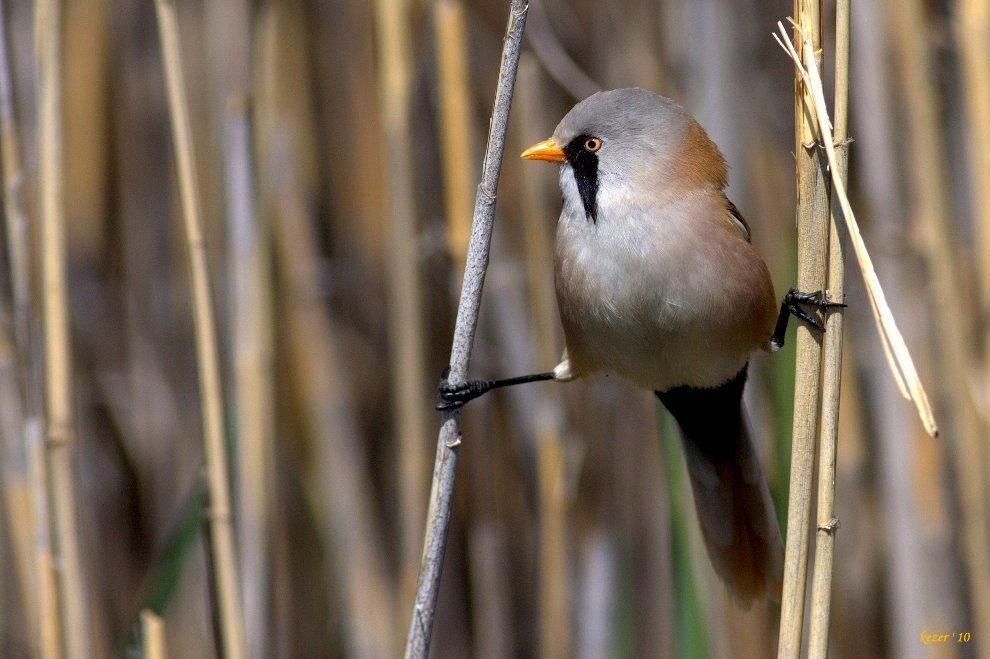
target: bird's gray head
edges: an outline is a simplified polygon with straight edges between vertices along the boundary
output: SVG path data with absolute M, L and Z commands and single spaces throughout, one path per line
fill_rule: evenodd
M 597 221 L 600 190 L 646 182 L 662 183 L 669 179 L 668 172 L 676 171 L 673 165 L 676 159 L 683 169 L 682 157 L 686 146 L 691 150 L 696 141 L 704 150 L 713 152 L 719 164 L 724 164 L 717 150 L 691 116 L 674 101 L 644 89 L 634 88 L 599 92 L 576 104 L 559 123 L 550 139 L 535 145 L 523 154 L 524 158 L 556 161 L 562 164 L 562 186 L 566 195 L 569 187 L 567 177 L 572 176 L 587 216 L 592 221 Z

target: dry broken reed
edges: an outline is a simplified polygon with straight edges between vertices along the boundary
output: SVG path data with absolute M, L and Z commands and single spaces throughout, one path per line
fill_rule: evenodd
M 880 337 L 884 343 L 891 372 L 905 397 L 914 401 L 926 430 L 934 437 L 938 433 L 933 414 L 928 404 L 927 395 L 918 377 L 912 360 L 894 320 L 872 266 L 872 261 L 866 249 L 845 189 L 845 163 L 839 161 L 836 151 L 836 137 L 828 115 L 823 87 L 813 45 L 801 26 L 794 22 L 794 27 L 801 49 L 800 54 L 787 36 L 782 24 L 778 22 L 779 36 L 775 34 L 775 39 L 794 61 L 798 74 L 808 90 L 815 117 L 817 136 L 827 156 L 833 189 L 865 280 Z M 828 518 L 819 524 L 819 530 L 830 537 L 834 531 L 838 521 L 828 513 L 832 498 L 831 465 L 834 461 L 835 447 L 830 436 L 826 443 L 822 469 L 825 478 L 829 480 L 824 495 L 824 510 Z M 846 92 L 838 92 L 837 98 L 841 108 L 837 125 L 844 136 L 846 129 L 845 105 L 848 99 Z M 825 655 L 827 641 L 821 639 L 827 630 L 819 628 L 817 655 Z M 828 388 L 838 387 L 840 374 L 832 374 Z M 819 587 L 819 599 L 812 602 L 824 607 L 822 600 L 825 596 Z M 845 83 L 847 78 L 845 72 L 836 78 L 839 83 Z M 843 52 L 839 57 L 844 60 L 847 54 Z M 831 541 L 826 541 L 826 552 Z M 830 579 L 823 575 L 822 580 Z
M 863 275 L 874 318 L 891 374 L 903 396 L 914 403 L 920 419 L 926 431 L 933 437 L 938 436 L 938 429 L 928 398 L 901 333 L 898 328 L 877 277 L 849 201 L 844 184 L 838 174 L 839 170 L 834 142 L 827 142 L 822 146 L 830 165 L 837 198 L 849 228 L 852 244 Z M 795 29 L 801 36 L 802 50 L 800 54 L 782 31 L 782 24 L 778 23 L 781 34 L 775 37 L 781 46 L 795 62 L 798 73 L 809 87 L 815 86 L 810 98 L 816 117 L 818 134 L 826 136 L 834 134 L 828 115 L 817 65 L 806 66 L 801 58 L 807 59 L 807 52 L 815 52 L 814 47 L 796 23 Z

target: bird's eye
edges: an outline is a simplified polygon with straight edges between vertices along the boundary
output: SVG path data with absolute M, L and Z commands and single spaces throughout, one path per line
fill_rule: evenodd
M 594 137 L 588 137 L 583 144 L 584 149 L 589 153 L 593 153 L 597 151 L 601 148 L 602 144 L 601 139 Z

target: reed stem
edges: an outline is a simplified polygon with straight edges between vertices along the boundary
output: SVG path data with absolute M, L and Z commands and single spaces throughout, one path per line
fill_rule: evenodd
M 419 263 L 413 171 L 413 152 L 410 111 L 410 91 L 412 51 L 410 45 L 410 3 L 406 0 L 377 0 L 375 7 L 379 64 L 379 97 L 384 135 L 384 154 L 387 207 L 386 271 L 387 323 L 390 359 L 390 400 L 394 406 L 393 420 L 398 449 L 397 480 L 399 487 L 399 518 L 401 557 L 399 593 L 404 607 L 413 598 L 420 549 L 419 532 L 425 518 L 426 486 L 424 476 L 428 472 L 427 405 L 421 278 Z
M 959 87 L 965 101 L 967 161 L 973 225 L 976 233 L 976 251 L 977 279 L 981 284 L 979 303 L 984 312 L 990 308 L 990 183 L 990 96 L 990 76 L 987 71 L 987 64 L 990 60 L 990 0 L 962 0 L 956 3 L 955 25 L 959 51 L 962 79 Z M 972 475 L 967 480 L 975 485 L 982 485 L 982 492 L 972 495 L 977 507 L 966 514 L 984 517 L 976 522 L 985 527 L 990 495 L 985 475 L 990 468 L 990 448 L 985 441 L 969 441 L 964 453 Z M 984 412 L 984 438 L 987 432 L 986 412 L 990 407 L 990 387 L 984 385 L 990 381 L 990 323 L 983 322 L 978 325 L 977 341 L 982 343 L 983 357 L 982 375 L 970 379 L 972 396 Z M 972 597 L 982 625 L 990 624 L 990 594 L 977 590 L 987 587 L 987 571 L 978 567 L 976 573 L 982 572 L 983 580 L 971 581 Z M 974 560 L 977 553 L 974 549 L 987 540 L 990 532 L 974 530 L 968 533 L 973 536 L 967 543 Z M 990 652 L 990 643 L 984 639 L 980 653 Z M 984 386 L 972 387 L 972 382 L 981 382 Z
M 799 657 L 802 642 L 809 538 L 808 531 L 814 487 L 814 462 L 820 415 L 822 360 L 822 339 L 815 328 L 799 322 L 796 333 L 796 367 L 791 464 L 778 658 Z M 815 118 L 813 102 L 800 75 L 795 76 L 795 108 L 797 169 L 798 289 L 809 292 L 824 290 L 828 247 L 829 191 L 824 153 L 816 143 Z M 796 24 L 812 42 L 817 67 L 821 69 L 822 51 L 821 4 L 820 0 L 795 0 L 794 12 Z
M 340 619 L 327 622 L 327 627 L 339 625 L 344 633 L 344 655 L 359 657 L 391 657 L 397 654 L 401 629 L 395 611 L 396 594 L 382 553 L 383 544 L 370 476 L 371 470 L 352 399 L 354 383 L 345 367 L 347 363 L 336 324 L 327 311 L 318 228 L 309 211 L 315 203 L 309 185 L 307 144 L 314 142 L 312 121 L 292 103 L 291 80 L 307 78 L 299 35 L 304 33 L 299 6 L 273 3 L 265 8 L 259 20 L 256 118 L 261 206 L 270 226 L 280 293 L 277 306 L 283 328 L 280 334 L 288 377 L 299 406 L 299 423 L 308 440 L 308 460 L 301 467 L 305 498 L 314 513 L 327 555 L 328 597 L 333 605 L 330 615 Z
M 461 0 L 437 0 L 434 4 L 433 15 L 438 73 L 438 96 L 444 201 L 447 247 L 453 259 L 456 273 L 463 272 L 470 235 L 471 189 L 474 178 L 470 92 L 468 81 L 467 44 L 464 7 Z
M 569 657 L 572 637 L 569 621 L 568 554 L 568 505 L 565 451 L 559 405 L 547 396 L 540 396 L 536 416 L 536 451 L 539 506 L 539 624 L 541 657 Z M 550 262 L 554 246 L 546 220 L 553 215 L 545 200 L 546 181 L 541 176 L 526 173 L 521 182 L 522 194 L 523 254 L 525 261 L 529 303 L 533 324 L 533 342 L 538 364 L 552 364 L 560 353 L 559 324 Z M 519 66 L 517 93 L 517 131 L 521 136 L 544 108 L 540 71 L 532 55 L 523 54 Z
M 140 615 L 142 632 L 142 647 L 144 659 L 167 659 L 167 654 L 164 623 L 161 617 L 149 610 L 143 610 Z
M 253 141 L 251 71 L 251 5 L 247 0 L 221 0 L 208 4 L 209 58 L 213 66 L 213 108 L 222 141 L 224 207 L 226 220 L 227 314 L 231 351 L 232 417 L 237 439 L 234 461 L 237 539 L 248 656 L 260 658 L 272 655 L 271 595 L 272 591 L 272 528 L 275 490 L 275 390 L 272 286 L 270 229 L 258 214 Z
M 975 331 L 968 288 L 957 266 L 961 262 L 951 204 L 945 143 L 942 134 L 944 120 L 933 62 L 935 50 L 925 32 L 926 4 L 918 0 L 896 3 L 894 40 L 903 89 L 906 126 L 904 144 L 908 187 L 908 206 L 916 223 L 922 252 L 930 273 L 930 308 L 938 360 L 939 377 L 944 384 L 942 405 L 946 408 L 945 416 L 954 420 L 947 435 L 954 462 L 960 519 L 959 526 L 974 628 L 990 628 L 990 563 L 986 559 L 986 549 L 990 544 L 990 512 L 985 491 L 987 467 L 987 422 L 981 416 L 969 384 Z M 990 656 L 990 635 L 973 636 L 978 656 Z M 987 181 L 974 182 L 982 187 Z
M 214 605 L 218 656 L 237 659 L 245 656 L 246 646 L 236 557 L 224 428 L 223 405 L 215 321 L 205 239 L 201 216 L 201 202 L 181 56 L 181 46 L 175 4 L 170 0 L 155 0 L 167 93 L 190 270 L 190 281 L 199 381 L 208 500 L 207 515 L 207 552 L 210 575 L 210 590 Z
M 976 234 L 976 263 L 979 270 L 983 309 L 990 309 L 990 184 L 990 149 L 986 148 L 990 141 L 990 77 L 987 73 L 987 64 L 990 60 L 990 0 L 960 0 L 954 3 L 955 11 L 953 22 L 958 47 L 961 79 L 959 88 L 965 102 L 967 162 L 970 175 L 969 191 L 972 199 L 973 224 Z M 985 332 L 983 337 L 986 359 L 990 359 L 990 336 Z M 990 390 L 985 389 L 983 403 L 990 403 Z M 984 379 L 990 375 L 990 360 L 985 365 Z M 990 327 L 984 324 L 985 330 L 990 331 Z
M 509 114 L 528 6 L 527 0 L 512 0 L 511 4 L 486 152 L 482 168 L 482 179 L 477 192 L 463 285 L 458 310 L 451 353 L 449 378 L 452 384 L 465 381 L 476 329 L 493 228 L 497 186 L 504 149 Z M 405 652 L 407 658 L 425 658 L 429 651 L 447 533 L 449 527 L 458 452 L 461 441 L 458 425 L 459 413 L 455 410 L 443 415 L 439 434 L 420 571 Z
M 38 656 L 50 659 L 60 655 L 61 642 L 59 602 L 51 544 L 49 510 L 49 471 L 44 454 L 42 435 L 44 424 L 43 396 L 31 284 L 31 249 L 27 219 L 24 207 L 24 171 L 21 164 L 18 130 L 14 111 L 13 80 L 7 40 L 8 20 L 4 3 L 0 3 L 0 163 L 3 175 L 3 204 L 7 255 L 12 298 L 15 357 L 21 406 L 18 436 L 23 463 L 9 468 L 21 471 L 27 488 L 28 530 L 26 538 L 13 537 L 14 553 L 21 554 L 20 547 L 26 547 L 23 559 L 19 556 L 24 618 L 31 628 L 32 650 Z M 12 521 L 15 517 L 11 479 L 6 478 L 8 513 Z M 19 524 L 12 524 L 11 536 L 19 536 Z
M 54 559 L 58 567 L 57 577 L 62 643 L 61 652 L 71 659 L 88 657 L 92 654 L 88 601 L 81 562 L 76 500 L 77 485 L 75 467 L 76 441 L 72 359 L 70 334 L 65 231 L 61 45 L 61 13 L 59 0 L 40 0 L 36 7 L 36 32 L 39 79 L 38 100 L 39 112 L 38 141 L 39 201 L 42 235 L 42 282 L 44 321 L 46 450 Z
M 823 366 L 821 435 L 819 454 L 816 551 L 813 571 L 809 637 L 809 657 L 820 659 L 827 658 L 832 588 L 834 545 L 838 524 L 834 509 L 835 474 L 842 366 L 844 312 L 840 307 L 827 315 Z M 849 63 L 849 0 L 838 0 L 836 7 L 835 97 L 833 114 L 834 136 L 839 168 L 838 175 L 845 184 L 848 172 L 848 85 Z M 844 302 L 845 222 L 839 201 L 833 199 L 829 229 L 828 298 L 836 302 Z

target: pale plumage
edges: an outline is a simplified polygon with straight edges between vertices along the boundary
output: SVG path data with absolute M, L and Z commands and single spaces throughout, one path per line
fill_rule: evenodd
M 451 409 L 494 388 L 549 379 L 563 381 L 603 373 L 615 374 L 653 391 L 678 422 L 700 526 L 713 567 L 743 607 L 758 599 L 779 597 L 783 548 L 772 502 L 741 405 L 749 357 L 758 349 L 782 346 L 789 312 L 820 326 L 799 304 L 835 305 L 817 295 L 789 291 L 778 315 L 768 268 L 749 242 L 750 228 L 725 195 L 726 167 L 722 155 L 694 119 L 675 102 L 639 88 L 597 93 L 574 107 L 561 121 L 552 137 L 524 151 L 523 158 L 559 163 L 563 202 L 555 246 L 555 284 L 566 346 L 565 357 L 553 371 L 507 379 L 442 385 L 440 409 Z
M 722 189 L 725 183 L 724 165 L 717 150 L 690 116 L 672 101 L 643 90 L 621 90 L 597 94 L 578 105 L 561 121 L 552 140 L 566 145 L 579 136 L 593 134 L 602 140 L 598 156 L 597 220 L 590 221 L 582 204 L 571 163 L 562 162 L 560 179 L 564 202 L 556 236 L 555 281 L 571 370 L 577 376 L 602 372 L 615 373 L 649 389 L 662 390 L 681 385 L 715 387 L 738 373 L 753 352 L 768 343 L 777 313 L 772 284 L 765 264 L 735 224 Z M 715 164 L 716 176 L 704 176 L 684 164 L 703 159 Z M 608 113 L 613 105 L 623 108 L 616 118 Z
M 565 116 L 542 151 L 543 159 L 553 159 L 550 144 L 558 146 L 563 207 L 558 225 L 555 252 L 555 284 L 566 344 L 565 359 L 553 373 L 571 378 L 610 372 L 654 391 L 678 421 L 700 526 L 713 566 L 743 607 L 762 597 L 778 597 L 782 568 L 782 544 L 773 506 L 741 405 L 747 362 L 754 351 L 768 346 L 777 314 L 773 286 L 765 263 L 749 243 L 749 227 L 725 196 L 726 170 L 724 159 L 702 129 L 678 104 L 643 89 L 601 92 L 580 103 Z

